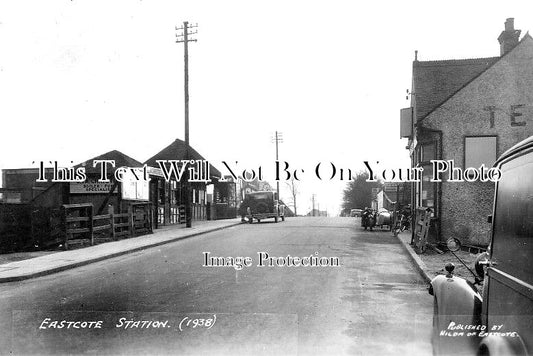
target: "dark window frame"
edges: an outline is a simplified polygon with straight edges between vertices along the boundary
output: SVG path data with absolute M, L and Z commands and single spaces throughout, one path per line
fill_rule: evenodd
M 438 140 L 425 140 L 418 143 L 416 150 L 417 163 L 417 167 L 431 167 L 431 160 L 436 160 L 438 155 Z M 439 189 L 438 188 L 438 182 L 427 182 L 433 186 L 433 207 L 431 207 L 433 211 L 433 218 L 437 218 L 440 206 L 440 202 L 438 194 Z M 433 157 L 428 160 L 423 160 L 423 146 L 433 146 Z M 424 183 L 421 179 L 416 190 L 420 190 L 417 195 L 415 191 L 415 196 L 417 200 L 417 205 L 423 206 L 422 203 L 422 192 Z

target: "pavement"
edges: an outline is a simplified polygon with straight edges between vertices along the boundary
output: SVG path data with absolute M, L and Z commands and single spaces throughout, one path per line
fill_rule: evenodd
M 186 228 L 182 225 L 167 226 L 153 231 L 154 233 L 78 249 L 63 251 L 50 251 L 28 252 L 0 255 L 0 283 L 19 281 L 51 274 L 93 263 L 145 249 L 170 243 L 179 240 L 241 224 L 241 217 L 233 219 L 206 221 L 193 221 L 192 228 Z
M 428 283 L 439 274 L 447 274 L 443 267 L 450 262 L 455 265 L 454 274 L 457 276 L 472 280 L 473 280 L 473 276 L 469 270 L 458 260 L 461 259 L 469 268 L 473 270 L 473 266 L 477 255 L 464 251 L 459 251 L 455 252 L 455 255 L 448 251 L 443 253 L 441 253 L 433 249 L 429 248 L 422 254 L 417 254 L 411 244 L 411 231 L 405 231 L 402 233 L 398 234 L 398 238 L 405 250 L 409 255 L 413 263 L 418 271 L 424 279 Z

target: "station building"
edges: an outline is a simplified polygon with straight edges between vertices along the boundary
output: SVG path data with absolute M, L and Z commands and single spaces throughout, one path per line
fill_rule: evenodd
M 45 182 L 39 180 L 39 168 L 2 169 L 2 188 L 0 188 L 0 250 L 21 250 L 33 245 L 45 248 L 61 242 L 65 233 L 64 222 L 69 215 L 65 208 L 72 209 L 73 214 L 81 214 L 78 219 L 83 221 L 88 214 L 98 216 L 109 214 L 135 214 L 130 220 L 141 220 L 148 231 L 165 225 L 180 224 L 186 221 L 184 200 L 186 175 L 180 180 L 173 178 L 167 180 L 156 161 L 161 160 L 205 160 L 193 147 L 187 151 L 183 141 L 176 140 L 143 164 L 119 151 L 114 150 L 92 158 L 73 167 L 60 167 L 54 170 L 65 178 L 66 170 L 75 171 L 80 167 L 84 168 L 86 179 L 78 182 L 53 182 L 54 167 L 44 167 Z M 211 182 L 193 182 L 189 186 L 192 220 L 201 220 L 235 218 L 237 215 L 236 184 L 229 178 L 221 180 L 219 171 L 206 161 L 210 169 Z M 114 165 L 106 163 L 108 181 L 101 182 L 103 162 L 94 166 L 94 161 L 113 161 Z M 116 180 L 115 173 L 119 169 L 124 173 L 120 180 Z M 138 174 L 135 178 L 131 174 L 132 169 Z M 140 175 L 146 175 L 147 181 Z
M 154 205 L 157 216 L 155 220 L 158 225 L 164 225 L 184 223 L 185 179 L 178 180 L 173 177 L 167 181 L 164 176 L 158 161 L 168 162 L 172 160 L 183 160 L 206 161 L 204 157 L 190 146 L 188 151 L 184 141 L 177 139 L 144 162 L 150 169 L 150 200 Z M 210 183 L 194 182 L 190 184 L 190 195 L 192 220 L 210 220 L 232 218 L 237 217 L 237 206 L 236 183 L 228 177 L 221 179 L 221 172 L 208 162 Z

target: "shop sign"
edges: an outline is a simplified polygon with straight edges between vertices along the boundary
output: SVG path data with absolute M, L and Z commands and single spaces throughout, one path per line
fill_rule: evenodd
M 372 188 L 371 195 L 371 199 L 373 200 L 377 199 L 377 195 L 380 190 L 380 188 Z
M 104 182 L 90 181 L 91 180 L 83 182 L 70 182 L 70 194 L 106 194 L 110 193 L 113 187 L 113 182 Z M 112 193 L 116 193 L 116 189 Z
M 147 166 L 147 171 L 149 175 L 154 176 L 160 177 L 164 177 L 162 170 L 159 168 L 158 168 Z
M 384 183 L 384 191 L 387 192 L 396 192 L 397 190 L 401 192 L 403 191 L 403 186 L 396 183 L 395 183 L 388 182 Z

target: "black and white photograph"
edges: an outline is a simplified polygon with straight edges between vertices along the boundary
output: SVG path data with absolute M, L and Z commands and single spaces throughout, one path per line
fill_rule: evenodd
M 0 355 L 483 355 L 533 355 L 533 33 L 533 2 L 524 0 L 457 1 L 241 0 L 46 0 L 0 0 Z

